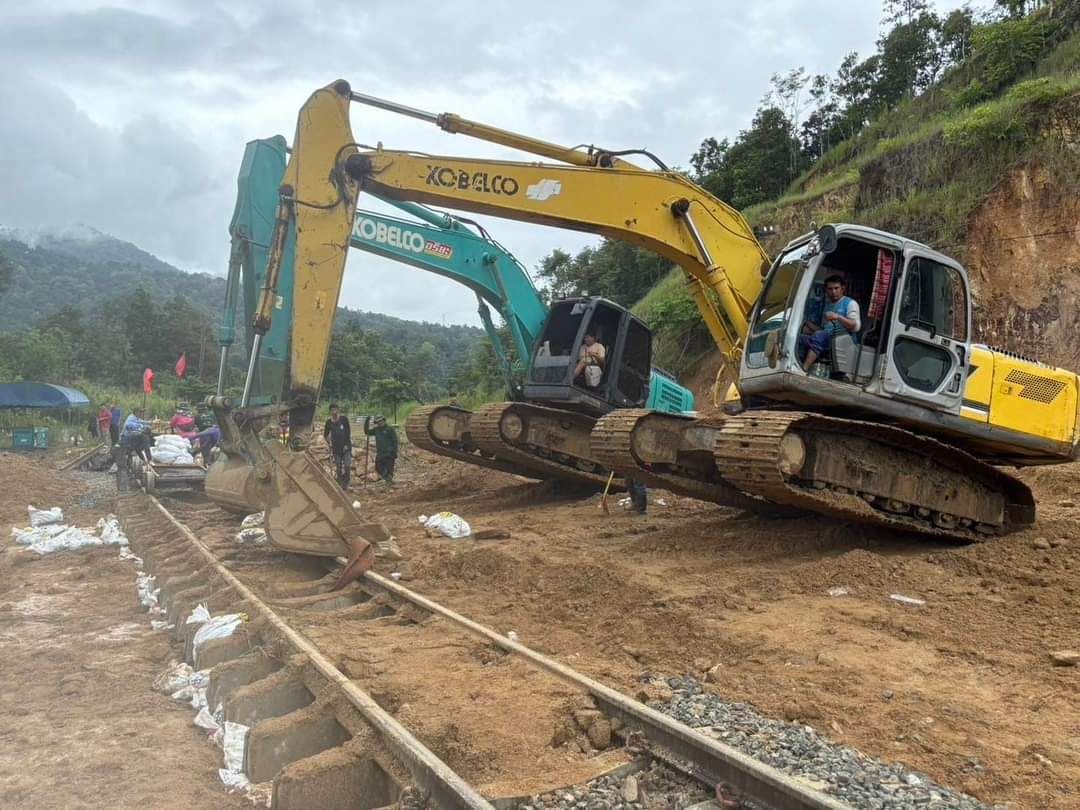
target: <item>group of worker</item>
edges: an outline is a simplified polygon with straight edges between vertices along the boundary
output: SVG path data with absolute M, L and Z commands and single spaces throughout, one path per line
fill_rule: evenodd
M 386 423 L 385 417 L 379 415 L 374 417 L 366 416 L 364 422 L 365 435 L 375 438 L 375 469 L 380 478 L 386 482 L 388 486 L 392 486 L 399 446 L 399 442 L 395 429 Z M 352 461 L 352 450 L 351 429 L 348 418 L 336 403 L 330 405 L 330 414 L 325 423 L 323 434 L 330 447 L 337 474 L 338 480 L 347 483 Z
M 100 438 L 109 437 L 111 446 L 119 445 L 128 449 L 148 463 L 152 461 L 153 434 L 152 423 L 145 418 L 144 408 L 136 408 L 124 419 L 120 406 L 114 402 L 102 405 L 96 417 L 96 431 Z M 204 464 L 209 465 L 213 449 L 221 443 L 221 433 L 218 425 L 211 425 L 202 430 L 197 430 L 195 417 L 186 408 L 178 408 L 170 422 L 170 431 L 190 441 L 192 455 L 201 456 Z

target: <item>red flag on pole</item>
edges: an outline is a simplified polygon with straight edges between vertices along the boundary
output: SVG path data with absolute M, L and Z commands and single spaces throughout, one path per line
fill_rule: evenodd
M 184 378 L 186 374 L 187 368 L 186 353 L 182 353 L 175 366 L 175 370 L 177 378 Z
M 149 394 L 153 392 L 154 371 L 150 368 L 145 368 L 143 376 L 143 387 L 144 393 Z

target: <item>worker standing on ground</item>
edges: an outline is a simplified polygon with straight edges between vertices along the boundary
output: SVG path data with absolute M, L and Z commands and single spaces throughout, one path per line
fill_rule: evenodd
M 114 402 L 111 406 L 110 411 L 110 417 L 109 433 L 112 446 L 118 444 L 119 440 L 122 416 L 122 412 L 118 404 Z
M 647 510 L 647 488 L 644 483 L 632 478 L 628 477 L 625 480 L 627 489 L 631 502 L 631 507 L 637 514 L 645 514 Z
M 151 428 L 150 423 L 143 420 L 143 409 L 136 409 L 126 420 L 120 435 L 120 443 L 129 448 L 144 459 L 149 464 L 152 460 L 151 449 L 152 443 Z
M 103 403 L 96 417 L 99 431 L 99 436 L 103 439 L 109 436 L 111 444 L 115 444 L 115 440 L 113 439 L 111 430 L 112 416 L 110 409 Z
M 339 484 L 344 491 L 348 487 L 351 470 L 351 430 L 346 416 L 341 414 L 337 404 L 330 404 L 330 417 L 325 423 L 323 435 L 330 445 L 333 458 L 335 463 L 336 475 Z
M 389 488 L 393 483 L 394 469 L 398 452 L 398 438 L 394 429 L 386 424 L 385 418 L 380 415 L 374 418 L 374 427 L 370 427 L 372 420 L 370 416 L 365 418 L 364 426 L 365 434 L 369 436 L 374 436 L 376 445 L 376 454 L 375 465 L 376 471 L 381 478 L 386 481 Z

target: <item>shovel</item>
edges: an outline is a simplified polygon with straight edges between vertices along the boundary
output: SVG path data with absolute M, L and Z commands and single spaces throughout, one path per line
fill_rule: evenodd
M 607 502 L 608 493 L 612 483 L 614 475 L 614 471 L 612 471 L 609 476 L 602 495 L 600 506 L 605 515 L 609 515 L 610 511 Z

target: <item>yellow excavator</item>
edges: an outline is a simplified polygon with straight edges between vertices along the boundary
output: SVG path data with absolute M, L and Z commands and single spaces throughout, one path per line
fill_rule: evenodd
M 598 420 L 591 434 L 591 454 L 619 472 L 687 495 L 724 504 L 797 510 L 961 541 L 976 541 L 1024 527 L 1035 520 L 1031 490 L 999 467 L 1063 463 L 1077 457 L 1079 379 L 1072 373 L 971 342 L 971 286 L 959 262 L 902 236 L 851 224 L 826 225 L 792 241 L 771 261 L 742 216 L 675 171 L 642 168 L 626 161 L 633 152 L 559 146 L 448 114 L 436 115 L 354 92 L 340 80 L 314 93 L 300 112 L 293 152 L 281 191 L 279 226 L 295 218 L 297 286 L 291 365 L 293 414 L 307 414 L 321 379 L 355 205 L 360 192 L 600 234 L 647 248 L 679 264 L 710 332 L 735 376 L 744 411 L 705 419 L 636 410 L 616 410 Z M 361 147 L 354 140 L 348 120 L 352 101 L 433 122 L 444 129 L 522 150 L 559 163 L 468 159 Z M 832 308 L 826 282 L 838 276 L 861 313 L 855 329 L 822 329 Z M 515 417 L 498 426 L 504 441 L 522 452 L 544 453 L 544 440 Z M 266 484 L 278 481 L 299 444 L 262 471 Z M 274 242 L 261 312 L 272 310 L 275 259 L 281 246 Z M 300 510 L 311 507 L 287 483 L 268 488 Z M 816 359 L 805 352 L 811 331 L 826 341 Z

